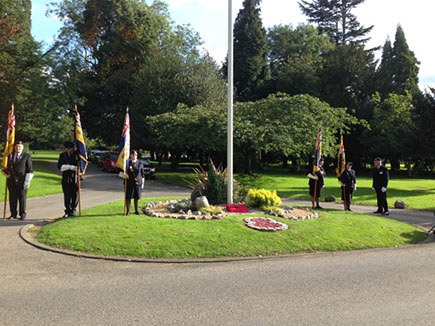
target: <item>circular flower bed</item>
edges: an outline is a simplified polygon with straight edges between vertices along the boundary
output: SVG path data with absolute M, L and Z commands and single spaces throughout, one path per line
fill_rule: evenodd
M 288 226 L 285 224 L 277 221 L 271 218 L 255 217 L 250 217 L 252 218 L 247 218 L 245 219 L 246 225 L 247 226 L 253 229 L 263 231 L 274 231 L 287 230 Z

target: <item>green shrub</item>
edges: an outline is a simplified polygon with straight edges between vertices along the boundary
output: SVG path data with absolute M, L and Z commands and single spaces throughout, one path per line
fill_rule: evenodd
M 282 204 L 282 202 L 280 198 L 277 194 L 275 190 L 271 191 L 265 189 L 261 189 L 255 190 L 251 189 L 248 191 L 247 200 L 247 205 L 253 207 L 276 207 Z
M 199 210 L 202 212 L 206 212 L 209 213 L 213 215 L 216 215 L 223 212 L 223 209 L 221 207 L 217 206 L 210 205 L 209 207 L 203 207 Z
M 225 188 L 216 171 L 214 164 L 210 164 L 210 166 L 208 172 L 208 179 L 206 189 L 206 196 L 210 204 L 220 204 L 225 202 Z

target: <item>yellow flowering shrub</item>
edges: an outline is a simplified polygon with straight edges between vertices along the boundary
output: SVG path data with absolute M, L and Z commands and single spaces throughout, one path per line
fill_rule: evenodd
M 282 202 L 279 196 L 277 195 L 276 190 L 271 191 L 264 189 L 260 189 L 256 190 L 250 189 L 248 192 L 247 196 L 247 200 L 246 204 L 249 206 L 254 207 L 276 207 L 282 204 Z

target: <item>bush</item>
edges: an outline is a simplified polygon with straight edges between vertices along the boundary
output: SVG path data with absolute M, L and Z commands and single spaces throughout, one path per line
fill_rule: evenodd
M 216 204 L 220 204 L 225 202 L 225 188 L 216 171 L 214 164 L 211 164 L 208 173 L 208 179 L 206 189 L 206 196 L 209 202 L 214 205 Z
M 217 206 L 214 206 L 212 205 L 208 207 L 203 207 L 199 210 L 202 212 L 206 212 L 211 214 L 212 215 L 216 215 L 220 213 L 223 213 L 223 209 L 221 207 Z
M 280 198 L 277 194 L 275 190 L 271 191 L 265 189 L 261 189 L 257 190 L 250 189 L 248 192 L 246 205 L 253 207 L 262 207 L 260 208 L 266 207 L 270 208 L 271 207 L 276 207 L 282 204 L 282 202 Z

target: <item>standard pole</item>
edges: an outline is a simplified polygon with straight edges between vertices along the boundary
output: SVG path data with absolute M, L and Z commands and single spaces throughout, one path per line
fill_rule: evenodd
M 78 191 L 78 200 L 79 212 L 79 216 L 81 216 L 81 190 L 80 173 L 80 160 L 78 160 L 77 173 Z
M 7 180 L 6 178 L 5 185 L 5 193 L 4 208 L 4 214 L 3 219 L 6 220 L 6 215 L 7 199 Z
M 233 201 L 233 30 L 232 7 L 232 0 L 229 0 L 228 3 L 228 103 L 227 126 L 227 191 L 227 203 L 232 205 Z
M 124 216 L 128 215 L 127 214 L 127 179 L 124 179 Z

